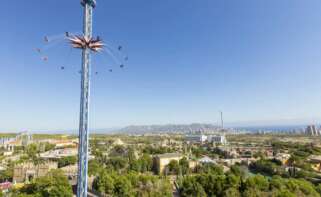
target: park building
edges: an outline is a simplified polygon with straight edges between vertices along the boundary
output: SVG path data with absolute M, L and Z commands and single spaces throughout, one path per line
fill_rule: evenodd
M 64 174 L 68 179 L 68 180 L 71 185 L 75 185 L 77 184 L 77 180 L 78 166 L 77 164 L 73 164 L 75 165 L 71 165 L 65 166 L 61 168 L 58 168 L 62 170 Z
M 19 183 L 30 182 L 34 179 L 40 177 L 45 176 L 50 170 L 59 168 L 58 167 L 58 163 L 56 162 L 48 162 L 36 165 L 31 162 L 26 162 L 28 163 L 22 163 L 15 166 L 14 165 L 13 179 L 13 183 Z
M 184 156 L 183 154 L 175 153 L 167 153 L 163 154 L 155 155 L 153 159 L 153 164 L 155 172 L 160 175 L 162 174 L 166 174 L 166 168 L 168 164 L 170 164 L 171 161 L 175 161 L 179 162 L 180 160 L 184 158 Z M 204 159 L 206 160 L 202 161 L 204 160 L 188 159 L 187 157 L 188 163 L 188 165 L 191 170 L 194 170 L 196 166 L 197 166 L 201 163 L 205 163 L 209 160 Z
M 64 148 L 66 149 L 61 149 L 51 150 L 40 154 L 40 157 L 43 159 L 57 159 L 70 156 L 77 156 L 78 154 L 78 149 L 76 148 Z
M 179 162 L 179 160 L 183 158 L 183 156 L 182 154 L 174 153 L 167 153 L 165 154 L 160 154 L 155 156 L 154 159 L 154 163 L 155 169 L 158 174 L 163 174 L 167 165 L 173 160 L 175 160 Z

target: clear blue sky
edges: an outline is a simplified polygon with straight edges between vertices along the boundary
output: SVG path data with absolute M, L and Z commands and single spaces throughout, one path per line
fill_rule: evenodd
M 112 73 L 105 72 L 105 66 L 94 60 L 93 70 L 101 72 L 98 76 L 93 76 L 90 119 L 92 128 L 103 128 L 124 126 L 134 124 L 188 123 L 195 122 L 218 123 L 220 109 L 224 111 L 226 122 L 242 123 L 247 122 L 266 124 L 319 122 L 321 114 L 321 0 L 304 1 L 300 0 L 243 0 L 97 0 L 98 4 L 94 16 L 94 32 L 115 45 L 119 43 L 125 46 L 131 60 L 124 71 L 118 70 Z M 4 3 L 0 15 L 1 35 L 0 59 L 1 63 L 0 70 L 0 130 L 5 131 L 71 129 L 78 126 L 80 83 L 77 72 L 80 62 L 76 52 L 71 61 L 75 66 L 63 72 L 56 67 L 66 61 L 64 53 L 44 64 L 33 49 L 42 44 L 42 36 L 58 34 L 67 31 L 81 31 L 82 21 L 82 8 L 77 0 L 35 0 L 29 1 L 11 0 Z

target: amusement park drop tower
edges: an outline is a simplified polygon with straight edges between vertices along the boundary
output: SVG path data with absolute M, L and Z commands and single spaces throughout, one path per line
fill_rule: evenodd
M 87 197 L 87 182 L 88 160 L 88 146 L 89 140 L 88 123 L 89 107 L 90 85 L 90 68 L 91 64 L 90 57 L 90 49 L 87 45 L 82 48 L 82 58 L 81 81 L 81 91 L 80 110 L 79 133 L 78 168 L 77 194 L 77 197 Z M 84 38 L 91 39 L 92 37 L 92 17 L 93 9 L 96 4 L 96 0 L 82 0 L 81 3 L 84 8 L 84 13 L 83 30 Z

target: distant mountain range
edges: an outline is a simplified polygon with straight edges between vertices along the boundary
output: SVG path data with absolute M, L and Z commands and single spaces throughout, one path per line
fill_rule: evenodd
M 186 132 L 186 133 L 190 132 L 194 132 L 201 131 L 201 132 L 212 131 L 218 129 L 219 127 L 215 125 L 209 124 L 194 123 L 192 124 L 176 124 L 156 125 L 134 125 L 125 127 L 115 132 L 118 133 L 133 133 L 137 134 L 148 133 L 156 133 L 175 132 Z

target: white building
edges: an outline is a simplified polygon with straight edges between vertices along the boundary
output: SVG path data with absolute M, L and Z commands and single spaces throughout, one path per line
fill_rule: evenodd
M 194 142 L 203 143 L 207 140 L 209 140 L 206 138 L 209 138 L 205 135 L 187 135 L 186 137 L 186 141 L 190 142 Z
M 208 142 L 211 142 L 217 144 L 226 144 L 227 142 L 227 141 L 224 135 L 212 135 L 207 137 Z
M 187 135 L 186 137 L 186 141 L 193 143 L 203 143 L 207 141 L 207 142 L 219 144 L 226 144 L 227 142 L 226 137 L 225 139 L 225 135 L 208 135 L 210 136 L 202 135 Z
M 40 154 L 40 157 L 46 159 L 55 159 L 64 157 L 73 156 L 77 156 L 78 154 L 78 149 L 76 148 L 69 148 L 67 149 L 60 149 L 48 151 Z

